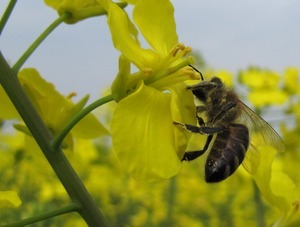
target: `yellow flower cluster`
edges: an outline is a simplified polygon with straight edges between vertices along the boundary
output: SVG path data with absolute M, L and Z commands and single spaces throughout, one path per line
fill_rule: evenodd
M 251 104 L 252 104 L 257 108 L 259 108 L 271 105 L 280 105 L 284 103 L 288 100 L 288 93 L 284 91 L 282 82 L 283 78 L 277 73 L 273 71 L 269 70 L 264 70 L 257 68 L 251 68 L 241 72 L 239 76 L 239 81 L 244 85 L 248 87 L 250 92 L 248 98 Z
M 299 96 L 300 92 L 300 88 L 299 86 L 300 80 L 299 73 L 299 69 L 295 67 L 288 67 L 290 68 L 286 68 L 284 75 L 284 82 L 285 88 L 289 94 L 295 95 L 298 94 Z
M 258 197 L 256 188 L 250 176 L 243 168 L 239 168 L 235 174 L 222 183 L 216 184 L 207 184 L 204 180 L 204 170 L 205 158 L 201 158 L 194 162 L 184 163 L 179 174 L 170 180 L 151 183 L 138 182 L 124 172 L 111 148 L 103 145 L 104 140 L 99 140 L 96 144 L 87 140 L 76 140 L 74 153 L 68 153 L 69 158 L 85 184 L 109 220 L 112 226 L 120 226 L 124 225 L 133 226 L 170 226 L 175 223 L 179 226 L 228 226 L 232 225 L 239 226 L 256 226 L 258 217 L 263 218 L 269 224 L 274 223 L 280 215 L 274 207 L 267 205 Z M 11 216 L 16 208 L 5 209 L 10 215 L 2 219 L 3 223 L 10 222 L 14 219 L 33 215 L 34 210 L 47 210 L 63 204 L 68 201 L 66 194 L 43 158 L 38 151 L 34 152 L 17 144 L 10 144 L 11 151 L 3 160 L 11 159 L 10 164 L 5 166 L 1 165 L 0 169 L 2 176 L 1 187 L 8 186 L 20 195 L 23 203 L 17 210 L 19 217 Z M 76 226 L 85 225 L 79 216 L 68 215 L 49 220 L 52 225 L 61 226 L 71 225 Z M 279 189 L 275 190 L 282 182 L 286 185 L 290 185 L 278 170 L 280 165 L 284 165 L 282 159 L 277 159 L 272 178 L 273 193 L 277 194 Z M 22 141 L 23 134 L 12 135 L 10 141 Z M 284 162 L 289 162 L 290 168 L 296 168 L 298 164 L 287 158 Z M 284 187 L 287 196 L 292 197 L 291 188 Z M 260 206 L 264 206 L 264 210 L 256 210 Z M 9 139 L 1 140 L 8 145 Z M 295 175 L 299 178 L 299 173 L 295 171 Z M 297 211 L 293 217 L 297 217 Z

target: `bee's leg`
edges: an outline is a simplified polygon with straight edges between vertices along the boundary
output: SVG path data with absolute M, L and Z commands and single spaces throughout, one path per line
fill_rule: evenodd
M 196 106 L 196 115 L 198 122 L 198 123 L 200 126 L 204 126 L 205 124 L 205 123 L 203 119 L 204 118 L 199 117 L 198 113 L 199 114 L 200 114 L 204 112 L 205 110 L 206 112 L 206 110 L 205 106 Z
M 224 130 L 224 127 L 222 126 L 216 127 L 200 126 L 200 127 L 188 124 L 184 124 L 176 122 L 173 122 L 173 124 L 178 126 L 188 131 L 195 133 L 205 134 L 209 135 L 213 134 L 218 133 Z M 202 118 L 197 119 L 201 121 L 203 121 Z M 200 121 L 199 123 L 201 123 Z
M 213 137 L 213 135 L 209 135 L 207 138 L 205 145 L 202 150 L 195 151 L 191 151 L 185 152 L 185 153 L 181 161 L 190 161 L 195 159 L 205 153 L 205 152 L 208 148 L 211 141 Z
M 212 121 L 213 122 L 218 123 L 216 122 L 221 121 L 225 118 L 231 115 L 232 115 L 232 110 L 233 112 L 237 105 L 238 104 L 231 102 L 230 102 L 226 105 L 225 105 L 223 109 L 216 115 Z
M 203 118 L 197 116 L 198 123 L 200 126 L 204 126 L 205 124 L 204 120 L 203 119 Z

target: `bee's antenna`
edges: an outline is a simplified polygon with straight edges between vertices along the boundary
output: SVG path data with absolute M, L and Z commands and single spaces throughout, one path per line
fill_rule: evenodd
M 193 66 L 192 65 L 188 65 L 192 68 L 194 69 L 192 70 L 194 70 L 200 74 L 202 81 L 204 80 L 202 73 L 197 69 Z

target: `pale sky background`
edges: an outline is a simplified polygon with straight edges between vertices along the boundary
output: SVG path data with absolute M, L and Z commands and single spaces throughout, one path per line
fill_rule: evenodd
M 178 34 L 180 41 L 196 50 L 200 51 L 208 65 L 216 69 L 226 69 L 235 73 L 252 65 L 273 69 L 282 73 L 287 66 L 300 66 L 300 0 L 247 0 L 243 1 L 223 0 L 173 0 Z M 101 90 L 111 84 L 117 72 L 119 54 L 113 47 L 106 21 L 106 16 L 89 19 L 74 25 L 62 25 L 51 34 L 30 58 L 24 66 L 37 68 L 44 78 L 54 83 L 59 91 L 66 95 L 75 90 L 80 98 L 89 92 L 92 101 L 100 97 Z M 31 43 L 57 16 L 55 11 L 44 5 L 43 1 L 29 0 L 18 1 L 15 9 L 0 38 L 0 48 L 4 56 L 13 64 Z M 8 4 L 8 0 L 1 0 L 0 9 L 1 15 Z

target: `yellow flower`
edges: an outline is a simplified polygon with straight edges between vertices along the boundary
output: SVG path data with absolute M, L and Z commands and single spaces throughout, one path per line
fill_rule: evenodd
M 45 3 L 49 6 L 53 8 L 58 11 L 59 16 L 60 15 L 66 12 L 71 14 L 71 17 L 65 22 L 71 24 L 87 18 L 95 16 L 104 14 L 105 12 L 97 0 L 44 0 Z
M 294 67 L 289 67 L 285 69 L 284 80 L 285 87 L 290 93 L 295 94 L 299 94 L 300 92 L 300 79 L 299 72 L 298 68 Z
M 250 68 L 249 70 L 241 72 L 239 76 L 239 80 L 245 85 L 249 87 L 250 91 L 249 96 L 249 100 L 255 107 L 259 108 L 270 105 L 276 105 L 285 103 L 289 99 L 288 94 L 281 88 L 280 79 L 281 81 L 280 75 L 273 71 L 267 70 L 263 70 L 256 68 Z
M 297 202 L 298 194 L 296 186 L 289 176 L 283 173 L 278 162 L 275 158 L 277 151 L 269 146 L 258 147 L 258 151 L 260 154 L 260 160 L 256 172 L 252 175 L 261 193 L 268 203 L 274 207 L 278 208 L 281 214 L 277 221 L 275 226 L 285 226 L 285 224 L 291 221 L 294 217 L 295 212 L 297 212 L 297 206 L 294 205 L 298 203 Z
M 255 107 L 260 108 L 271 105 L 277 105 L 285 103 L 288 99 L 289 98 L 287 94 L 284 91 L 276 89 L 258 89 L 251 91 L 249 94 L 249 100 Z
M 280 75 L 272 71 L 268 70 L 263 70 L 256 68 L 250 68 L 249 70 L 241 72 L 240 76 L 239 77 L 240 81 L 245 85 L 246 85 L 251 89 L 272 89 L 277 88 L 280 80 Z
M 73 103 L 69 98 L 64 96 L 57 92 L 52 84 L 44 80 L 35 69 L 31 68 L 21 70 L 18 75 L 19 79 L 27 94 L 33 103 L 38 112 L 48 127 L 55 134 L 59 133 L 70 119 L 83 108 L 87 100 L 86 98 L 76 104 Z M 106 129 L 102 125 L 91 113 L 83 119 L 72 129 L 70 134 L 66 137 L 67 145 L 72 148 L 73 139 L 72 141 L 72 136 L 88 139 L 97 137 L 108 133 Z
M 16 207 L 20 206 L 22 202 L 21 201 L 17 193 L 18 192 L 12 191 L 0 191 L 0 208 L 3 208 Z
M 180 160 L 184 153 L 189 135 L 173 125 L 173 121 L 195 123 L 195 109 L 192 94 L 186 91 L 184 81 L 193 78 L 200 78 L 191 68 L 186 66 L 191 63 L 191 59 L 184 58 L 191 50 L 178 42 L 172 4 L 167 0 L 148 0 L 138 1 L 133 11 L 133 18 L 144 38 L 152 48 L 142 48 L 137 39 L 137 30 L 124 11 L 115 4 L 107 0 L 98 0 L 108 12 L 108 22 L 115 48 L 121 52 L 119 72 L 112 86 L 112 93 L 118 104 L 113 114 L 111 128 L 113 146 L 121 162 L 130 173 L 138 179 L 149 180 L 157 178 L 169 178 L 178 172 L 180 165 Z M 131 62 L 138 68 L 137 72 L 131 73 L 130 66 Z

